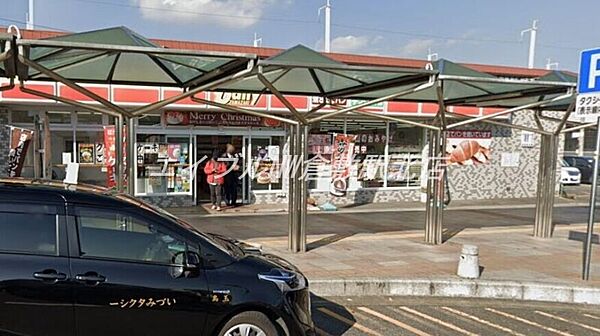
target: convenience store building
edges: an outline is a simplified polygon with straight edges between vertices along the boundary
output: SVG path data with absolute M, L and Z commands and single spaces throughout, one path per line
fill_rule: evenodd
M 207 201 L 208 190 L 200 169 L 196 175 L 190 167 L 217 148 L 222 150 L 229 142 L 237 148 L 245 174 L 241 177 L 239 198 L 246 203 L 268 204 L 287 203 L 287 183 L 285 175 L 269 174 L 268 178 L 260 174 L 263 167 L 277 167 L 289 147 L 289 127 L 275 119 L 238 114 L 189 99 L 185 99 L 158 110 L 150 112 L 137 119 L 135 139 L 138 153 L 135 161 L 134 194 L 164 207 L 191 206 Z M 422 201 L 426 181 L 427 135 L 423 129 L 390 121 L 375 120 L 363 115 L 347 115 L 322 120 L 311 125 L 308 136 L 309 172 L 309 193 L 319 204 L 328 201 L 338 204 L 355 204 L 377 202 Z M 475 123 L 453 131 L 447 135 L 451 147 L 472 139 L 485 149 L 479 156 L 448 168 L 449 197 L 454 200 L 535 197 L 540 140 L 537 134 L 485 123 Z M 106 148 L 121 139 L 110 138 L 113 117 L 71 107 L 14 89 L 0 92 L 0 123 L 24 129 L 38 129 L 43 120 L 47 120 L 52 150 L 49 164 L 54 178 L 64 178 L 66 163 L 79 162 L 79 182 L 107 185 Z M 135 107 L 177 95 L 181 90 L 166 87 L 147 87 L 120 85 L 90 85 L 84 86 L 118 106 Z M 196 96 L 211 102 L 284 116 L 290 110 L 274 95 L 224 92 L 203 92 Z M 331 155 L 335 146 L 334 135 L 352 135 L 356 163 L 351 171 L 343 194 L 333 194 L 331 188 Z M 370 113 L 402 117 L 408 120 L 420 121 L 433 118 L 438 110 L 437 104 L 387 101 L 368 107 Z M 277 54 L 282 50 L 176 41 L 152 40 L 164 47 L 208 51 L 250 52 L 265 58 Z M 349 64 L 425 68 L 426 61 L 357 55 L 328 54 L 331 59 Z M 308 113 L 320 106 L 319 114 L 359 104 L 361 100 L 339 99 L 327 102 L 317 97 L 286 96 L 296 110 Z M 461 65 L 469 68 L 498 76 L 522 78 L 535 78 L 549 74 L 544 70 L 478 65 Z M 87 103 L 92 101 L 65 85 L 54 82 L 35 82 L 27 86 L 43 92 Z M 498 111 L 490 108 L 448 106 L 449 112 L 472 116 L 483 116 Z M 536 122 L 529 113 L 517 112 L 500 119 L 505 122 L 535 126 Z M 28 150 L 22 175 L 33 177 L 36 171 L 33 146 Z M 10 127 L 1 127 L 0 133 L 0 155 L 7 158 L 10 138 Z M 40 31 L 24 31 L 28 38 L 42 38 L 54 36 L 59 33 Z M 8 160 L 0 159 L 1 172 L 7 171 L 2 165 Z

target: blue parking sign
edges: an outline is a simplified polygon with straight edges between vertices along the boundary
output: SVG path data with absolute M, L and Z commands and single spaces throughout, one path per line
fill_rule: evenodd
M 586 50 L 581 53 L 579 77 L 578 88 L 578 93 L 591 93 L 600 92 L 600 48 L 595 49 Z

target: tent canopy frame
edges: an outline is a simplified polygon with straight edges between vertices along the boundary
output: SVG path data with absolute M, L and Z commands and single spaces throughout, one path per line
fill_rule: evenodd
M 14 65 L 16 71 L 5 73 L 11 82 L 1 90 L 13 89 L 15 77 L 19 78 L 21 91 L 80 108 L 115 116 L 119 134 L 125 117 L 130 132 L 134 131 L 134 118 L 189 97 L 193 100 L 233 112 L 273 118 L 290 125 L 290 155 L 307 155 L 307 143 L 308 125 L 327 118 L 353 113 L 428 129 L 431 133 L 430 146 L 434 155 L 441 155 L 446 139 L 446 130 L 479 122 L 534 132 L 542 135 L 545 150 L 542 159 L 555 163 L 557 152 L 553 144 L 560 133 L 595 126 L 588 124 L 565 128 L 573 106 L 575 82 L 536 80 L 516 80 L 496 77 L 448 74 L 445 69 L 411 69 L 387 67 L 348 65 L 334 62 L 279 61 L 276 57 L 261 60 L 255 55 L 239 53 L 219 53 L 150 47 L 49 40 L 28 40 L 0 35 L 0 42 L 7 44 L 0 56 L 0 63 Z M 180 94 L 136 108 L 123 108 L 95 94 L 75 81 L 65 77 L 29 58 L 29 50 L 36 47 L 69 50 L 100 51 L 106 53 L 132 53 L 144 55 L 165 55 L 187 57 L 225 57 L 233 60 L 186 82 L 175 80 L 175 86 L 184 90 Z M 254 78 L 263 85 L 248 90 L 258 94 L 269 93 L 275 95 L 286 107 L 292 117 L 281 117 L 245 108 L 222 104 L 195 97 L 197 93 L 204 91 L 224 91 L 241 92 L 245 90 L 227 88 L 227 86 Z M 295 252 L 306 251 L 306 181 L 300 183 L 297 173 L 289 175 L 290 187 L 288 202 L 290 217 L 290 248 Z M 278 81 L 299 69 L 308 71 L 318 90 L 315 94 L 324 101 L 304 114 L 297 110 L 285 96 L 298 93 L 293 90 L 282 90 L 277 87 Z M 402 100 L 437 103 L 439 110 L 432 122 L 418 122 L 390 115 L 379 115 L 363 109 L 386 100 Z M 521 110 L 545 108 L 565 112 L 554 132 L 544 130 L 540 123 L 538 128 L 501 122 L 493 119 Z M 545 237 L 551 234 L 552 216 L 551 208 L 554 195 L 549 193 L 553 184 L 540 185 L 542 180 L 553 181 L 552 170 L 546 164 L 538 176 L 538 208 L 534 230 L 534 234 Z M 437 183 L 428 183 L 427 191 L 426 242 L 436 244 L 442 243 L 442 202 L 440 192 L 445 186 L 441 178 Z M 26 76 L 30 67 L 49 77 L 77 91 L 102 106 L 87 104 L 28 88 L 25 82 L 37 80 Z M 500 107 L 505 110 L 484 116 L 473 117 L 446 111 L 449 105 Z M 355 81 L 357 85 L 326 91 L 315 71 Z M 349 107 L 335 108 L 333 112 L 319 113 L 327 104 L 327 99 L 340 97 L 366 101 Z M 368 82 L 343 72 L 384 73 L 392 77 Z M 483 92 L 454 97 L 446 96 L 450 85 L 464 85 L 466 89 Z M 119 190 L 123 189 L 123 153 L 117 148 Z M 515 85 L 509 90 L 491 91 L 488 85 Z M 281 71 L 280 75 L 270 80 L 266 75 L 272 71 Z M 132 172 L 133 156 L 128 154 L 128 169 Z M 537 98 L 535 102 L 519 103 L 523 98 Z M 134 153 L 133 140 L 128 140 L 130 154 Z M 564 101 L 569 101 L 566 109 L 555 105 Z M 464 119 L 450 124 L 446 117 Z M 100 84 L 107 84 L 102 81 L 94 81 Z

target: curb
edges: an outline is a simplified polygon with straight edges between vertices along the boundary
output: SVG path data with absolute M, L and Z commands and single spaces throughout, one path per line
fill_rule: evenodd
M 318 296 L 417 296 L 504 299 L 561 303 L 600 305 L 600 287 L 592 287 L 575 285 L 517 281 L 479 280 L 455 279 L 423 279 L 355 279 L 314 280 L 310 281 L 311 292 Z

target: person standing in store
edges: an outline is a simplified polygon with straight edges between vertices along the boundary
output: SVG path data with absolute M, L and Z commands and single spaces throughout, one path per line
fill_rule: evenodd
M 224 174 L 227 170 L 225 163 L 219 160 L 220 156 L 219 151 L 215 149 L 212 154 L 211 159 L 205 164 L 204 171 L 206 176 L 210 191 L 212 207 L 210 207 L 214 210 L 221 211 L 222 195 L 222 190 L 224 182 Z
M 235 147 L 231 144 L 226 144 L 226 151 L 223 157 L 227 168 L 227 173 L 224 179 L 224 196 L 226 204 L 230 206 L 237 206 L 237 191 L 239 178 L 240 164 L 239 166 L 240 157 L 235 152 Z

